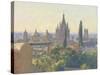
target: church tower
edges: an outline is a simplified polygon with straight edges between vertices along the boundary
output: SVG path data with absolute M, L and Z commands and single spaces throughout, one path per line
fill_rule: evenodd
M 23 36 L 23 40 L 24 42 L 28 42 L 28 34 L 26 30 L 25 29 Z
M 45 42 L 49 42 L 49 33 L 47 29 L 46 32 L 44 39 L 45 39 Z
M 88 29 L 85 28 L 84 31 L 84 40 L 88 40 Z
M 70 34 L 70 31 L 68 26 L 68 22 L 67 24 L 65 20 L 65 15 L 63 13 L 62 17 L 62 21 L 59 23 L 59 27 L 57 24 L 56 35 L 56 40 L 57 44 L 58 44 L 65 47 L 66 46 L 67 46 L 68 41 L 70 37 L 69 38 Z
M 40 35 L 37 31 L 37 30 L 36 28 L 34 34 L 32 38 L 33 42 L 40 42 Z

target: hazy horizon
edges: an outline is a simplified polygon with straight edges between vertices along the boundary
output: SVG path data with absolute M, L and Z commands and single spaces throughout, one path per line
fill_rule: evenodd
M 48 29 L 49 32 L 54 33 L 56 29 L 58 23 L 59 24 L 62 20 L 62 16 L 64 12 L 65 16 L 66 23 L 68 22 L 71 34 L 72 33 L 77 33 L 79 29 L 79 24 L 81 19 L 83 22 L 83 28 L 88 28 L 89 32 L 92 33 L 96 33 L 97 31 L 97 8 L 95 6 L 91 6 L 75 5 L 59 4 L 46 3 L 42 3 L 26 2 L 16 2 L 15 0 L 14 13 L 14 32 L 24 32 L 25 30 L 25 29 L 29 32 L 34 32 L 36 28 L 38 32 L 44 32 Z

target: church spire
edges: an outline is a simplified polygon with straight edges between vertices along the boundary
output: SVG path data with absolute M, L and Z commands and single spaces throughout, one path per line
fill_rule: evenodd
M 23 38 L 24 42 L 28 42 L 28 34 L 26 30 L 26 28 L 23 35 Z
M 57 32 L 59 28 L 57 23 L 56 33 Z
M 35 29 L 35 33 L 37 33 L 37 29 Z
M 65 23 L 65 16 L 63 12 L 62 24 L 63 23 Z
M 48 30 L 46 30 L 46 34 L 48 35 Z
M 27 31 L 25 27 L 24 32 L 26 32 Z

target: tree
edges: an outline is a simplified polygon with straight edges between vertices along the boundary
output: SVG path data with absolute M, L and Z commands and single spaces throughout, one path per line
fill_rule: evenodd
M 80 69 L 89 69 L 89 65 L 87 64 L 81 64 L 80 67 Z
M 79 41 L 79 45 L 82 46 L 83 46 L 83 32 L 82 21 L 80 21 L 79 28 L 79 39 L 78 37 Z
M 84 64 L 88 65 L 88 68 L 94 69 L 97 68 L 97 51 L 96 50 L 93 50 L 89 51 L 85 51 L 82 53 L 81 54 L 80 59 L 80 63 L 81 65 Z
M 67 44 L 67 36 L 68 30 L 66 28 L 68 27 L 65 27 L 64 38 L 63 47 L 66 48 Z

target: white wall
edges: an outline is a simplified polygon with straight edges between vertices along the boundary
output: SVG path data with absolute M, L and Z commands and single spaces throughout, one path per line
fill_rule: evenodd
M 10 18 L 10 4 L 11 0 L 0 0 L 0 75 L 11 75 L 10 70 L 10 29 L 11 31 L 10 26 L 11 25 Z M 55 3 L 59 3 L 72 4 L 87 5 L 94 5 L 98 6 L 98 33 L 100 32 L 100 4 L 99 6 L 100 0 L 19 0 L 20 1 L 25 1 L 40 2 L 44 2 Z M 99 63 L 99 67 L 98 65 L 99 69 L 97 70 L 93 70 L 77 71 L 71 71 L 52 73 L 54 72 L 50 73 L 41 73 L 43 74 L 38 73 L 34 73 L 34 75 L 75 75 L 73 74 L 82 75 L 99 75 L 100 68 L 100 64 Z M 100 50 L 99 52 L 100 46 L 100 42 L 97 43 L 99 43 L 98 48 L 99 48 L 98 51 L 99 51 L 98 58 L 100 59 Z M 99 42 L 100 40 L 100 34 L 98 34 L 98 40 Z M 100 61 L 99 59 L 98 62 L 100 63 Z M 31 74 L 26 74 L 29 75 L 33 75 Z M 17 0 L 15 0 L 17 1 L 19 1 Z

